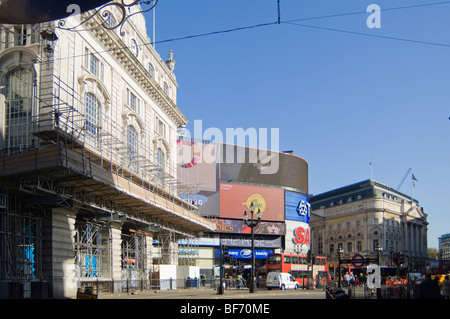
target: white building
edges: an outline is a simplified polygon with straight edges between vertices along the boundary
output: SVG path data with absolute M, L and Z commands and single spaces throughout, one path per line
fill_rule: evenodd
M 180 238 L 189 241 L 205 231 L 215 230 L 213 224 L 197 215 L 196 207 L 178 198 L 177 191 L 182 182 L 177 179 L 176 169 L 177 151 L 176 147 L 177 129 L 188 122 L 177 106 L 177 85 L 172 52 L 167 52 L 168 59 L 164 61 L 151 45 L 139 4 L 123 11 L 118 0 L 116 6 L 107 7 L 108 15 L 85 13 L 67 18 L 62 25 L 60 21 L 30 25 L 2 25 L 0 32 L 0 105 L 2 137 L 0 141 L 1 154 L 0 253 L 0 293 L 9 299 L 8 287 L 14 285 L 17 295 L 36 296 L 44 289 L 50 297 L 74 297 L 78 289 L 99 282 L 103 290 L 120 291 L 125 285 L 149 287 L 151 278 L 157 278 L 158 268 L 154 264 L 178 265 L 178 242 Z M 58 41 L 47 41 L 53 29 Z M 123 13 L 128 14 L 122 25 L 116 26 L 124 18 Z
M 404 266 L 408 266 L 412 270 L 424 267 L 427 256 L 427 215 L 419 205 L 418 201 L 390 187 L 373 180 L 368 180 L 316 195 L 310 199 L 312 211 L 311 221 L 313 254 L 327 256 L 332 271 L 337 269 L 339 248 L 344 249 L 340 259 L 351 259 L 356 255 L 361 255 L 368 258 L 377 258 L 377 253 L 376 247 L 381 247 L 380 260 L 380 265 L 391 265 L 392 253 L 402 253 L 406 256 Z

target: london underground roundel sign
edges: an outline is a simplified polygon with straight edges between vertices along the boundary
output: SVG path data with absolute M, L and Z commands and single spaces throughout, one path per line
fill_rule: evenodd
M 352 259 L 352 262 L 353 266 L 359 268 L 364 266 L 365 264 L 365 260 L 364 256 L 363 256 L 359 254 L 355 254 Z

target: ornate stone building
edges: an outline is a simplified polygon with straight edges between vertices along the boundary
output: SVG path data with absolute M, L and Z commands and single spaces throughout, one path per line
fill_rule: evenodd
M 24 25 L 0 25 L 0 127 L 1 131 L 0 198 L 0 297 L 74 297 L 78 289 L 99 284 L 99 288 L 117 292 L 125 287 L 148 288 L 150 280 L 158 273 L 157 263 L 178 267 L 179 261 L 178 239 L 191 240 L 206 231 L 214 231 L 214 225 L 197 214 L 197 208 L 177 196 L 182 181 L 177 180 L 177 129 L 188 122 L 177 106 L 177 82 L 174 73 L 175 62 L 171 51 L 165 63 L 155 50 L 147 34 L 145 20 L 140 5 L 125 7 L 122 1 L 114 1 L 101 12 L 89 18 L 92 12 L 69 16 L 66 20 Z
M 417 270 L 424 266 L 427 255 L 427 216 L 419 205 L 418 201 L 388 186 L 373 180 L 368 180 L 333 190 L 314 196 L 310 199 L 312 211 L 311 221 L 313 254 L 323 255 L 328 258 L 331 272 L 337 269 L 339 247 L 343 250 L 342 259 L 349 259 L 358 254 L 372 258 L 378 257 L 376 247 L 381 247 L 380 260 L 380 265 L 390 265 L 393 253 L 402 253 L 406 256 L 404 266 L 408 266 L 412 270 Z

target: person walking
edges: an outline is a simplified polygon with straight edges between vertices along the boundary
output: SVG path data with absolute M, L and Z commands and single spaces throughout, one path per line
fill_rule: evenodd
M 431 274 L 427 274 L 424 281 L 423 280 L 419 286 L 418 297 L 420 299 L 439 299 L 440 297 L 440 292 L 439 287 L 436 281 L 431 279 Z
M 441 285 L 441 295 L 442 295 L 444 299 L 450 299 L 450 279 L 449 275 L 446 275 L 444 280 Z

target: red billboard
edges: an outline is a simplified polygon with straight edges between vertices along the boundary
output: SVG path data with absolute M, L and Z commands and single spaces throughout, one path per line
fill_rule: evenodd
M 262 214 L 261 220 L 272 221 L 284 221 L 284 189 L 275 188 L 226 183 L 220 183 L 220 218 L 242 219 L 245 210 L 251 219 L 250 208 L 251 202 L 255 208 L 254 220 L 256 218 L 256 212 L 258 208 L 261 210 Z

